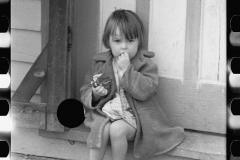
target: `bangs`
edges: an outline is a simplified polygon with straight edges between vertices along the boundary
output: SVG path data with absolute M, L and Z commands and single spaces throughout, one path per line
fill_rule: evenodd
M 115 36 L 116 36 L 116 30 L 118 27 L 121 35 L 122 36 L 123 36 L 127 39 L 129 40 L 137 38 L 140 38 L 141 36 L 141 32 L 138 31 L 141 31 L 141 28 L 137 28 L 137 26 L 132 22 L 134 21 L 129 21 L 126 19 L 120 19 L 112 26 L 111 30 L 110 35 Z
M 102 39 L 104 44 L 106 48 L 110 48 L 109 41 L 109 36 L 116 36 L 116 31 L 118 27 L 121 35 L 122 36 L 123 36 L 128 40 L 130 40 L 138 38 L 139 42 L 139 47 L 141 47 L 142 46 L 144 33 L 143 26 L 140 19 L 139 18 L 134 12 L 127 10 L 118 10 L 114 12 L 113 12 L 106 22 L 106 25 L 104 30 L 103 39 Z

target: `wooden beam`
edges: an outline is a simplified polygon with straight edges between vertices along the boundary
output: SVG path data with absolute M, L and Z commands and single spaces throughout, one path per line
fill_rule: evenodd
M 28 103 L 16 102 L 12 102 L 11 105 L 11 118 L 13 122 L 14 127 L 30 128 L 41 129 L 45 129 L 45 117 L 46 107 L 46 103 Z
M 187 0 L 187 5 L 186 24 L 186 34 L 184 62 L 184 79 L 187 80 L 197 80 L 198 78 L 199 57 L 200 47 L 200 29 L 201 23 L 200 25 L 201 19 L 201 6 L 202 0 L 197 0 L 193 1 L 191 0 Z
M 47 119 L 47 131 L 55 131 L 64 132 L 64 127 L 59 122 L 56 115 L 58 106 L 62 101 L 66 99 L 67 86 L 68 66 L 68 60 L 70 55 L 68 53 L 68 28 L 70 16 L 69 13 L 70 0 L 51 0 L 49 4 L 49 27 L 50 25 L 49 34 L 49 50 L 48 59 L 47 64 L 48 62 L 47 92 L 48 96 L 47 97 L 47 112 L 48 110 Z
M 148 49 L 148 45 L 149 33 L 149 22 L 150 6 L 150 0 L 137 0 L 136 3 L 136 12 L 137 14 L 140 18 L 143 24 L 145 31 L 144 29 L 145 35 L 143 44 L 143 48 L 145 49 Z
M 32 66 L 20 84 L 16 91 L 13 95 L 11 99 L 14 102 L 29 102 L 32 97 L 35 93 L 45 78 L 47 74 L 47 56 L 49 48 L 47 43 L 47 45 L 44 48 L 41 53 Z
M 39 135 L 45 137 L 59 139 L 61 139 L 73 141 L 86 142 L 88 136 L 90 132 L 90 129 L 88 129 L 83 125 L 80 126 L 76 128 L 70 129 L 68 131 L 62 132 L 49 132 L 45 130 L 39 130 Z
M 222 160 L 226 159 L 226 151 L 224 146 L 225 146 L 226 137 L 224 135 L 216 134 L 210 134 L 206 132 L 196 132 L 189 130 L 185 130 L 185 138 L 183 142 L 178 146 L 169 152 L 166 153 L 166 155 L 172 155 L 170 156 L 180 157 L 188 159 L 217 159 Z M 48 132 L 43 130 L 39 130 L 39 135 L 50 138 L 69 140 L 69 141 L 74 143 L 74 141 L 81 142 L 86 142 L 87 138 L 89 134 L 89 130 L 84 129 L 84 125 L 80 127 L 75 129 L 72 129 L 68 131 L 63 133 L 57 132 Z M 134 146 L 134 142 L 129 142 L 129 144 L 128 148 L 129 152 L 132 152 Z M 111 143 L 107 144 L 111 146 Z

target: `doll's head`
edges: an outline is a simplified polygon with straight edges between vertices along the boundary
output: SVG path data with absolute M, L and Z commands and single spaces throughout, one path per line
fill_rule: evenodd
M 104 31 L 102 40 L 105 47 L 112 50 L 112 53 L 114 49 L 118 51 L 114 51 L 116 52 L 122 52 L 126 49 L 126 52 L 135 52 L 135 50 L 137 50 L 142 47 L 144 32 L 143 26 L 141 21 L 137 14 L 129 10 L 116 10 L 111 14 L 106 23 Z

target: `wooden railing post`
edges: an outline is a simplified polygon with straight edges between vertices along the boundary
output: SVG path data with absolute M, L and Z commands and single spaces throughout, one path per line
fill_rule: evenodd
M 47 131 L 55 131 L 64 132 L 64 127 L 59 122 L 57 118 L 57 110 L 58 106 L 61 102 L 67 98 L 67 90 L 68 84 L 67 86 L 68 66 L 68 59 L 71 57 L 68 53 L 68 29 L 70 16 L 69 15 L 69 10 L 70 4 L 69 0 L 51 0 L 49 6 L 50 7 L 49 14 L 49 27 L 50 25 L 49 32 L 49 51 L 47 63 L 48 68 L 47 87 L 47 127 Z

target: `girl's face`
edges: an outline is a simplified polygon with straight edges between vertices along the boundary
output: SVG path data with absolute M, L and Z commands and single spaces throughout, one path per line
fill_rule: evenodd
M 139 42 L 138 38 L 134 39 L 126 39 L 124 35 L 122 35 L 118 27 L 116 29 L 116 34 L 114 35 L 110 35 L 109 42 L 111 51 L 114 56 L 114 57 L 118 57 L 121 54 L 125 52 L 127 52 L 129 55 L 130 59 L 134 57 L 137 54 Z

